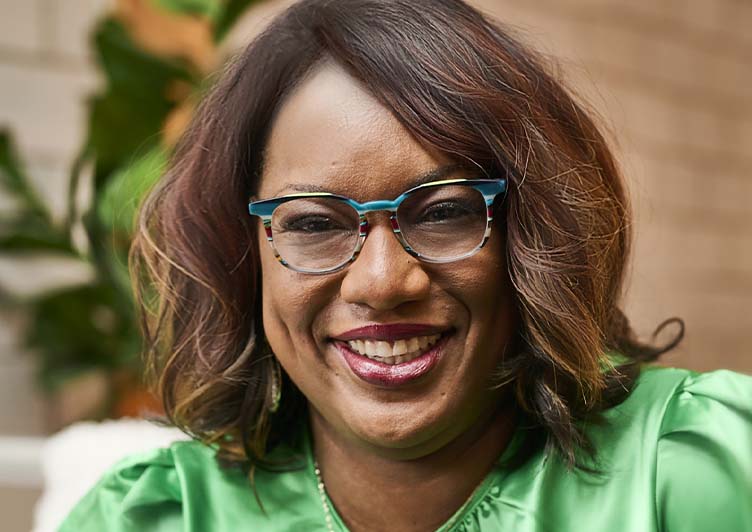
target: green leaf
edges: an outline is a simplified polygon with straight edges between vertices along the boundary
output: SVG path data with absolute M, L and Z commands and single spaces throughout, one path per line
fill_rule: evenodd
M 89 140 L 92 150 L 95 155 L 95 191 L 99 191 L 116 170 L 131 160 L 136 152 L 150 149 L 161 142 L 161 130 L 165 117 L 172 107 L 171 103 L 156 98 L 139 100 L 131 94 L 118 90 L 111 91 L 90 101 Z
M 21 164 L 17 157 L 15 148 L 10 137 L 10 133 L 6 130 L 0 130 L 0 183 L 9 190 L 17 193 L 25 186 L 26 180 L 21 170 Z
M 216 19 L 222 9 L 222 2 L 219 0 L 155 0 L 155 4 L 159 7 L 177 13 L 191 15 L 197 15 L 204 16 L 212 20 Z
M 112 175 L 103 191 L 97 206 L 99 218 L 104 226 L 112 230 L 128 235 L 132 233 L 136 213 L 142 199 L 146 193 L 158 181 L 167 163 L 167 155 L 165 147 L 157 146 L 128 166 L 117 171 Z
M 138 358 L 139 343 L 132 312 L 125 311 L 119 301 L 117 292 L 106 284 L 98 284 L 76 287 L 49 294 L 37 300 L 31 310 L 30 325 L 25 334 L 26 345 L 38 353 L 42 360 L 42 381 L 49 386 L 56 373 L 73 368 L 102 367 L 115 368 L 134 363 Z
M 23 171 L 9 132 L 5 130 L 0 130 L 0 185 L 22 202 L 21 208 L 32 213 L 45 220 L 50 219 L 48 210 Z
M 23 213 L 12 219 L 0 220 L 0 248 L 3 252 L 36 251 L 44 252 L 55 251 L 73 255 L 78 255 L 65 232 L 50 225 L 45 221 L 30 213 Z
M 19 208 L 8 216 L 0 219 L 0 250 L 6 252 L 29 251 L 33 250 L 46 251 L 72 251 L 67 237 L 62 230 L 53 226 L 49 212 L 22 169 L 9 133 L 5 131 L 0 131 L 0 184 L 19 201 Z
M 87 141 L 96 161 L 94 186 L 97 193 L 116 169 L 129 162 L 138 151 L 148 150 L 159 143 L 165 118 L 175 105 L 169 98 L 169 90 L 173 83 L 180 81 L 195 84 L 193 76 L 184 62 L 159 58 L 144 51 L 134 43 L 121 23 L 113 19 L 106 19 L 97 28 L 94 39 L 100 63 L 106 74 L 108 85 L 106 92 L 90 100 L 89 136 Z
M 109 85 L 141 97 L 165 96 L 162 91 L 168 82 L 175 79 L 193 80 L 195 73 L 191 71 L 188 64 L 184 61 L 156 56 L 148 52 L 135 43 L 122 23 L 114 18 L 106 18 L 96 28 L 93 35 L 94 46 L 99 64 L 103 69 Z M 142 118 L 138 115 L 132 119 Z

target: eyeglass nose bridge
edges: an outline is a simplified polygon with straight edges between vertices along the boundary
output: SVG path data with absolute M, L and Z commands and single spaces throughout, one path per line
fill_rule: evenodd
M 388 212 L 392 231 L 403 248 L 409 254 L 417 258 L 422 256 L 414 250 L 405 239 L 401 231 L 397 217 L 397 210 L 402 201 L 398 200 L 377 200 L 359 204 L 355 202 L 350 202 L 359 215 L 359 237 L 353 255 L 347 263 L 351 263 L 356 260 L 364 245 L 365 240 L 369 232 L 370 226 L 365 214 L 377 212 Z

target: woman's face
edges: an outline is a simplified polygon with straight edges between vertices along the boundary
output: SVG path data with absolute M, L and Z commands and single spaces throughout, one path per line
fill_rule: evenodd
M 351 443 L 414 459 L 441 448 L 495 410 L 501 391 L 490 389 L 490 378 L 514 329 L 513 296 L 505 266 L 503 234 L 496 228 L 486 246 L 470 258 L 447 264 L 424 264 L 404 251 L 392 231 L 387 214 L 377 213 L 369 216 L 370 231 L 358 259 L 339 272 L 322 275 L 301 274 L 278 264 L 262 230 L 258 231 L 262 273 L 263 324 L 270 345 L 286 372 L 309 400 L 314 418 Z M 451 164 L 449 159 L 420 145 L 398 121 L 343 70 L 331 63 L 318 68 L 286 99 L 274 124 L 267 147 L 267 157 L 257 196 L 263 199 L 304 190 L 316 189 L 348 196 L 360 202 L 391 198 L 416 185 L 420 175 Z M 422 337 L 441 335 L 431 355 L 428 372 L 423 365 L 400 377 L 387 382 L 362 377 L 347 360 L 356 357 L 345 340 L 382 341 L 392 346 L 401 338 L 409 347 Z M 448 177 L 478 177 L 459 169 Z

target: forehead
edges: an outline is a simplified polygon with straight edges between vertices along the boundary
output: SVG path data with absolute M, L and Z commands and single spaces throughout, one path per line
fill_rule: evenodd
M 346 195 L 363 200 L 395 196 L 415 184 L 416 177 L 452 162 L 446 156 L 419 143 L 392 114 L 361 86 L 359 82 L 334 63 L 329 62 L 319 67 L 299 85 L 283 104 L 273 125 L 266 149 L 266 158 L 257 196 L 264 198 L 292 192 L 296 189 L 319 189 Z

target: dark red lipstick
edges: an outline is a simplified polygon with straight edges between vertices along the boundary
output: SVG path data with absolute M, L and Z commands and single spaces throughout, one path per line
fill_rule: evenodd
M 367 339 L 393 342 L 400 339 L 404 339 L 419 336 L 427 336 L 445 333 L 448 329 L 447 327 L 435 326 L 431 325 L 406 323 L 402 324 L 397 323 L 395 324 L 377 324 L 369 325 L 350 330 L 332 337 L 333 339 L 345 342 L 358 339 Z

